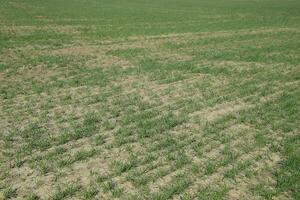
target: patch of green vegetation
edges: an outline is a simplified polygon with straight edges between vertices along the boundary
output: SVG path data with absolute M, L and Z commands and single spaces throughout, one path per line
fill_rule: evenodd
M 96 196 L 99 191 L 96 187 L 92 186 L 89 187 L 84 189 L 81 191 L 81 193 L 82 199 L 87 200 L 92 199 Z
M 299 199 L 299 113 L 300 103 L 299 82 L 300 20 L 298 0 L 262 0 L 258 1 L 216 0 L 128 0 L 124 1 L 110 0 L 86 1 L 74 0 L 54 1 L 20 0 L 0 0 L 0 152 L 0 180 L 1 198 L 54 199 L 78 198 L 85 199 L 172 199 L 231 199 L 234 192 L 242 192 L 246 198 L 270 199 L 283 197 Z M 48 193 L 39 192 L 45 187 L 50 188 Z M 244 188 L 238 186 L 241 181 Z
M 114 181 L 110 180 L 108 180 L 108 181 L 102 184 L 103 191 L 106 192 L 110 192 L 113 197 L 120 197 L 123 193 L 123 189 L 118 186 Z
M 197 198 L 205 200 L 206 199 L 218 200 L 225 199 L 228 192 L 229 191 L 228 188 L 224 187 L 222 188 L 218 188 L 206 187 L 208 188 L 201 189 L 201 190 L 197 192 Z
M 9 188 L 5 188 L 2 192 L 3 197 L 5 200 L 8 199 L 12 198 L 17 196 L 17 189 L 12 187 L 7 187 Z
M 300 162 L 299 153 L 300 146 L 299 142 L 300 140 L 299 135 L 295 135 L 295 136 L 288 137 L 284 142 L 284 149 L 283 153 L 285 157 L 285 159 L 282 163 L 281 165 L 281 169 L 276 173 L 277 181 L 277 188 L 278 192 L 289 191 L 291 192 L 294 199 L 296 199 L 300 198 L 300 184 L 299 177 L 300 179 L 299 166 Z
M 173 195 L 179 194 L 191 184 L 190 180 L 188 178 L 187 179 L 183 173 L 182 175 L 178 175 L 173 179 L 171 184 L 170 184 L 164 188 L 161 189 L 161 191 L 155 194 L 151 195 L 151 199 L 156 200 L 170 199 Z
M 79 185 L 73 184 L 69 184 L 71 185 L 67 185 L 62 187 L 58 187 L 52 198 L 54 200 L 61 200 L 72 196 L 79 191 L 81 187 Z
M 32 194 L 30 195 L 27 197 L 26 196 L 26 200 L 38 200 L 41 198 L 35 194 Z
M 137 57 L 138 55 L 142 55 L 146 53 L 145 52 L 143 48 L 133 48 L 129 49 L 124 49 L 126 50 L 120 49 L 107 52 L 107 54 L 116 56 L 121 57 L 123 57 L 127 59 L 133 59 Z

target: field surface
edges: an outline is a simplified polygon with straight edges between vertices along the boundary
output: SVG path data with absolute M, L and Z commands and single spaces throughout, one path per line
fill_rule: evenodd
M 300 199 L 300 0 L 0 0 L 0 199 L 54 200 L 71 199 L 126 199 L 131 200 L 140 199 L 155 200 L 176 199 L 181 200 L 260 199 Z

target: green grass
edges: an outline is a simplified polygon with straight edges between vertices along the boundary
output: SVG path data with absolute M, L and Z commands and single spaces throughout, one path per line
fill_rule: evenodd
M 0 0 L 0 189 L 0 199 L 162 199 L 300 199 L 299 165 L 300 97 L 300 2 L 296 0 L 151 0 L 85 0 L 44 1 L 34 0 Z

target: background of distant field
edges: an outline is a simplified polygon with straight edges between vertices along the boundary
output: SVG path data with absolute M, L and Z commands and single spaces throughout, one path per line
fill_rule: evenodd
M 0 199 L 155 199 L 300 199 L 300 124 L 300 0 L 58 0 L 0 0 Z

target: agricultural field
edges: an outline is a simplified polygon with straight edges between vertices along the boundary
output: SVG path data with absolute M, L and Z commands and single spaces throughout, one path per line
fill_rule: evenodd
M 45 200 L 79 199 L 162 200 L 171 199 L 184 200 L 197 199 L 201 200 L 240 199 L 260 200 L 265 199 L 300 199 L 300 0 L 0 0 L 0 200 L 8 199 Z

